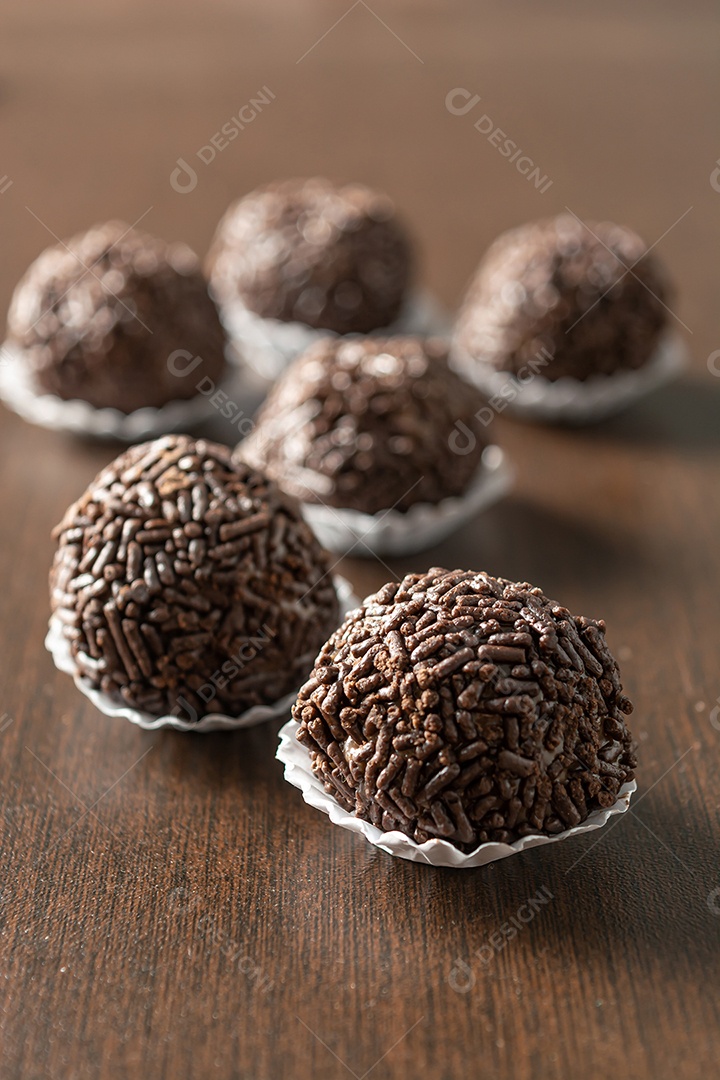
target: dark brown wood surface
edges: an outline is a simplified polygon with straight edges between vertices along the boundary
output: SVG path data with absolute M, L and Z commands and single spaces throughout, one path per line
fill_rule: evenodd
M 534 582 L 578 613 L 604 618 L 632 700 L 640 756 L 639 787 L 631 812 L 601 832 L 466 873 L 426 868 L 391 859 L 305 805 L 274 759 L 278 723 L 231 735 L 150 734 L 99 714 L 54 667 L 43 647 L 52 525 L 116 449 L 33 428 L 3 409 L 0 415 L 0 578 L 1 1077 L 26 1080 L 104 1078 L 444 1078 L 689 1078 L 718 1076 L 720 715 L 720 352 L 717 297 L 720 230 L 717 109 L 718 20 L 710 4 L 674 2 L 625 4 L 377 2 L 232 4 L 46 3 L 31 0 L 4 12 L 0 56 L 0 306 L 29 261 L 51 240 L 113 215 L 204 250 L 229 198 L 273 177 L 319 173 L 373 183 L 394 195 L 423 243 L 425 281 L 450 306 L 483 250 L 501 228 L 561 210 L 633 224 L 658 249 L 679 283 L 672 314 L 692 353 L 692 371 L 619 419 L 581 432 L 498 421 L 497 433 L 519 471 L 514 495 L 436 550 L 389 566 L 349 559 L 340 567 L 362 594 L 396 574 L 433 564 L 473 567 Z M 553 182 L 542 195 L 473 127 L 485 112 Z M 265 86 L 275 97 L 208 166 L 193 155 Z M 185 195 L 168 181 L 179 157 L 197 162 L 198 185 Z M 465 116 L 449 113 L 444 98 L 457 87 L 482 98 Z M 527 924 L 526 900 L 551 895 Z

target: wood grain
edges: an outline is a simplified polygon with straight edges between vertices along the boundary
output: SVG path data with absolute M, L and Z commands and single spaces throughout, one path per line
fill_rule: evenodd
M 627 5 L 401 3 L 231 4 L 28 3 L 5 13 L 0 46 L 0 171 L 14 182 L 1 196 L 0 305 L 29 261 L 51 240 L 113 215 L 146 227 L 204 250 L 229 198 L 273 176 L 320 173 L 365 180 L 391 191 L 423 241 L 425 281 L 451 306 L 486 244 L 505 226 L 561 210 L 626 221 L 657 245 L 680 286 L 674 309 L 693 354 L 690 374 L 619 419 L 592 430 L 543 429 L 499 419 L 496 432 L 519 469 L 514 495 L 436 550 L 388 566 L 348 559 L 340 568 L 363 594 L 393 575 L 435 564 L 474 567 L 535 582 L 577 612 L 606 619 L 635 710 L 640 790 L 630 813 L 600 833 L 470 872 L 433 870 L 393 860 L 306 807 L 274 759 L 278 723 L 231 735 L 148 734 L 99 715 L 44 653 L 51 526 L 116 449 L 35 429 L 3 410 L 0 420 L 1 671 L 0 730 L 2 1033 L 0 1074 L 12 1080 L 111 1078 L 405 1078 L 697 1078 L 717 1075 L 720 926 L 718 716 L 720 387 L 706 360 L 720 345 L 716 315 L 720 198 L 709 181 L 719 150 L 715 120 L 718 22 L 709 5 L 665 2 Z M 474 129 L 474 116 L 448 114 L 444 96 L 458 86 L 482 96 L 479 105 L 554 181 L 542 196 Z M 178 157 L 189 158 L 264 85 L 276 98 L 199 176 L 194 192 L 179 196 L 168 182 Z M 511 937 L 512 918 L 542 888 L 553 898 Z

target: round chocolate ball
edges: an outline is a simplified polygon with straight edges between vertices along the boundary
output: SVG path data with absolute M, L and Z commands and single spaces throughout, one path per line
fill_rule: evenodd
M 398 317 L 408 292 L 412 269 L 411 244 L 389 198 L 356 183 L 337 188 L 326 180 L 318 178 L 271 183 L 234 202 L 221 220 L 208 259 L 208 271 L 214 296 L 223 305 L 242 304 L 257 315 L 286 322 L 300 322 L 314 328 L 331 330 L 340 334 L 363 333 L 387 326 Z
M 667 325 L 669 287 L 663 267 L 633 231 L 612 223 L 584 224 L 570 214 L 508 230 L 490 247 L 470 284 L 457 320 L 452 351 L 457 365 L 472 377 L 485 368 L 516 374 L 523 380 L 536 376 L 552 381 L 565 377 L 584 381 L 587 377 L 641 368 L 652 356 Z
M 89 686 L 152 716 L 171 714 L 192 722 L 209 713 L 239 714 L 253 705 L 273 703 L 291 691 L 307 676 L 319 647 L 338 623 L 338 603 L 326 556 L 293 503 L 260 473 L 232 460 L 227 447 L 185 436 L 169 436 L 130 448 L 99 474 L 54 532 L 58 544 L 50 579 L 52 608 L 70 648 L 77 672 Z
M 398 337 L 344 340 L 326 337 L 312 346 L 282 375 L 259 413 L 253 433 L 237 447 L 236 455 L 263 469 L 285 489 L 303 501 L 373 513 L 392 508 L 403 512 L 418 503 L 436 503 L 447 497 L 463 495 L 476 473 L 487 444 L 483 397 L 447 367 L 447 348 L 439 340 Z
M 617 665 L 605 642 L 605 624 L 573 615 L 527 583 L 515 583 L 480 572 L 436 569 L 388 584 L 349 616 L 321 651 L 294 708 L 299 740 L 309 749 L 314 771 L 341 806 L 385 831 L 399 830 L 419 843 L 439 837 L 468 852 L 484 841 L 511 842 L 530 834 L 557 834 L 584 821 L 593 810 L 613 805 L 623 784 L 632 779 L 635 765 L 632 742 L 624 717 L 633 707 L 622 692 Z
M 225 368 L 225 335 L 196 256 L 184 244 L 169 244 L 118 222 L 109 222 L 45 250 L 32 264 L 14 291 L 8 317 L 8 340 L 21 349 L 35 390 L 67 400 L 80 399 L 98 408 L 111 407 L 127 414 L 143 407 L 159 407 L 171 401 L 193 398 L 204 375 L 217 382 Z

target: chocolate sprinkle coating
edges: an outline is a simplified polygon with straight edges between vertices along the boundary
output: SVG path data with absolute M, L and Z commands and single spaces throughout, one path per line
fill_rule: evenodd
M 447 349 L 441 341 L 398 336 L 390 339 L 370 338 L 347 341 L 331 338 L 317 342 L 292 364 L 277 383 L 259 414 L 254 432 L 237 448 L 237 456 L 264 470 L 286 490 L 304 501 L 374 513 L 393 507 L 402 511 L 417 503 L 437 503 L 446 497 L 463 495 L 477 471 L 487 441 L 477 416 L 484 403 L 481 395 L 447 367 Z
M 264 476 L 241 464 L 233 464 L 227 447 L 186 436 L 169 436 L 130 448 L 100 473 L 53 533 L 59 543 L 50 577 L 52 611 L 60 621 L 79 673 L 89 686 L 106 693 L 116 700 L 156 716 L 172 714 L 193 722 L 211 711 L 236 716 L 255 704 L 271 704 L 296 688 L 307 675 L 319 647 L 338 623 L 338 603 L 326 556 L 292 500 L 282 494 Z
M 340 333 L 365 333 L 389 325 L 398 317 L 410 284 L 413 260 L 410 242 L 389 198 L 356 183 L 338 188 L 321 178 L 275 182 L 256 190 L 230 206 L 219 225 L 207 262 L 213 293 L 223 306 L 241 301 L 247 308 L 261 316 L 287 322 L 294 321 Z
M 453 344 L 458 366 L 470 373 L 480 364 L 525 377 L 535 374 L 552 381 L 565 377 L 584 380 L 593 375 L 640 368 L 650 359 L 667 324 L 667 304 L 670 290 L 663 267 L 638 236 L 629 229 L 610 223 L 590 223 L 589 227 L 565 213 L 555 218 L 526 225 L 507 231 L 490 247 L 469 287 L 457 320 Z
M 53 394 L 64 400 L 81 399 L 98 408 L 111 407 L 127 414 L 143 407 L 159 407 L 170 401 L 193 398 L 204 375 L 217 382 L 224 372 L 226 338 L 196 256 L 183 244 L 170 245 L 118 222 L 109 222 L 45 250 L 32 264 L 16 288 L 8 315 L 8 338 L 22 350 L 37 392 Z M 203 360 L 186 375 L 168 366 L 168 357 L 178 349 Z
M 529 584 L 515 583 L 480 572 L 435 569 L 388 584 L 351 614 L 323 648 L 292 712 L 300 726 L 296 737 L 309 749 L 314 771 L 341 806 L 385 831 L 400 830 L 418 843 L 441 837 L 467 853 L 484 841 L 512 842 L 528 834 L 556 834 L 584 821 L 596 808 L 612 806 L 622 785 L 633 778 L 635 763 L 632 740 L 623 716 L 633 708 L 622 692 L 617 665 L 606 645 L 604 623 L 574 616 Z

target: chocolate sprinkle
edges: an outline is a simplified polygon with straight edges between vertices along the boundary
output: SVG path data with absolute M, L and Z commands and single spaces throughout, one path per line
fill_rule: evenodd
M 436 503 L 447 497 L 463 495 L 477 471 L 487 441 L 477 416 L 484 403 L 482 396 L 447 367 L 447 351 L 442 342 L 408 337 L 344 341 L 328 338 L 316 343 L 283 374 L 260 411 L 254 432 L 237 448 L 237 456 L 262 469 L 288 491 L 302 500 L 373 513 L 393 507 L 402 511 L 417 503 Z M 455 433 L 462 453 L 453 452 Z
M 98 408 L 113 407 L 126 414 L 143 407 L 159 407 L 170 401 L 193 398 L 203 376 L 217 382 L 225 369 L 225 336 L 196 256 L 183 244 L 170 245 L 117 222 L 108 222 L 46 250 L 32 264 L 15 290 L 8 317 L 8 339 L 22 349 L 35 389 L 68 400 L 81 399 Z M 172 368 L 167 361 L 178 350 L 190 360 L 199 355 L 201 362 L 192 366 L 183 360 Z
M 100 473 L 53 533 L 59 543 L 50 577 L 51 602 L 80 674 L 91 688 L 105 692 L 118 702 L 157 716 L 170 713 L 192 722 L 212 711 L 236 716 L 253 705 L 274 703 L 306 678 L 319 647 L 338 623 L 338 603 L 326 556 L 302 518 L 296 504 L 259 473 L 240 463 L 233 465 L 228 448 L 183 436 L 169 436 L 130 448 Z
M 530 834 L 556 834 L 584 821 L 595 809 L 612 806 L 622 785 L 633 778 L 635 762 L 631 736 L 623 717 L 633 708 L 622 692 L 617 665 L 605 644 L 604 624 L 575 616 L 527 583 L 515 583 L 480 572 L 435 569 L 387 585 L 350 615 L 323 648 L 293 710 L 300 740 L 309 750 L 314 771 L 341 806 L 385 831 L 400 830 L 419 843 L 441 837 L 467 853 L 484 841 L 511 842 Z
M 413 263 L 409 238 L 396 216 L 390 199 L 356 183 L 337 188 L 326 180 L 318 178 L 273 183 L 254 191 L 232 205 L 221 220 L 208 259 L 208 270 L 214 295 L 223 306 L 241 301 L 248 309 L 265 318 L 296 322 L 341 333 L 363 333 L 390 325 L 397 317 L 407 294 Z
M 470 373 L 480 364 L 528 378 L 534 375 L 553 381 L 565 377 L 584 380 L 593 375 L 640 368 L 650 359 L 667 324 L 668 282 L 662 266 L 637 235 L 628 229 L 608 222 L 586 226 L 569 214 L 508 230 L 490 247 L 470 284 L 456 323 L 453 349 L 460 370 Z

